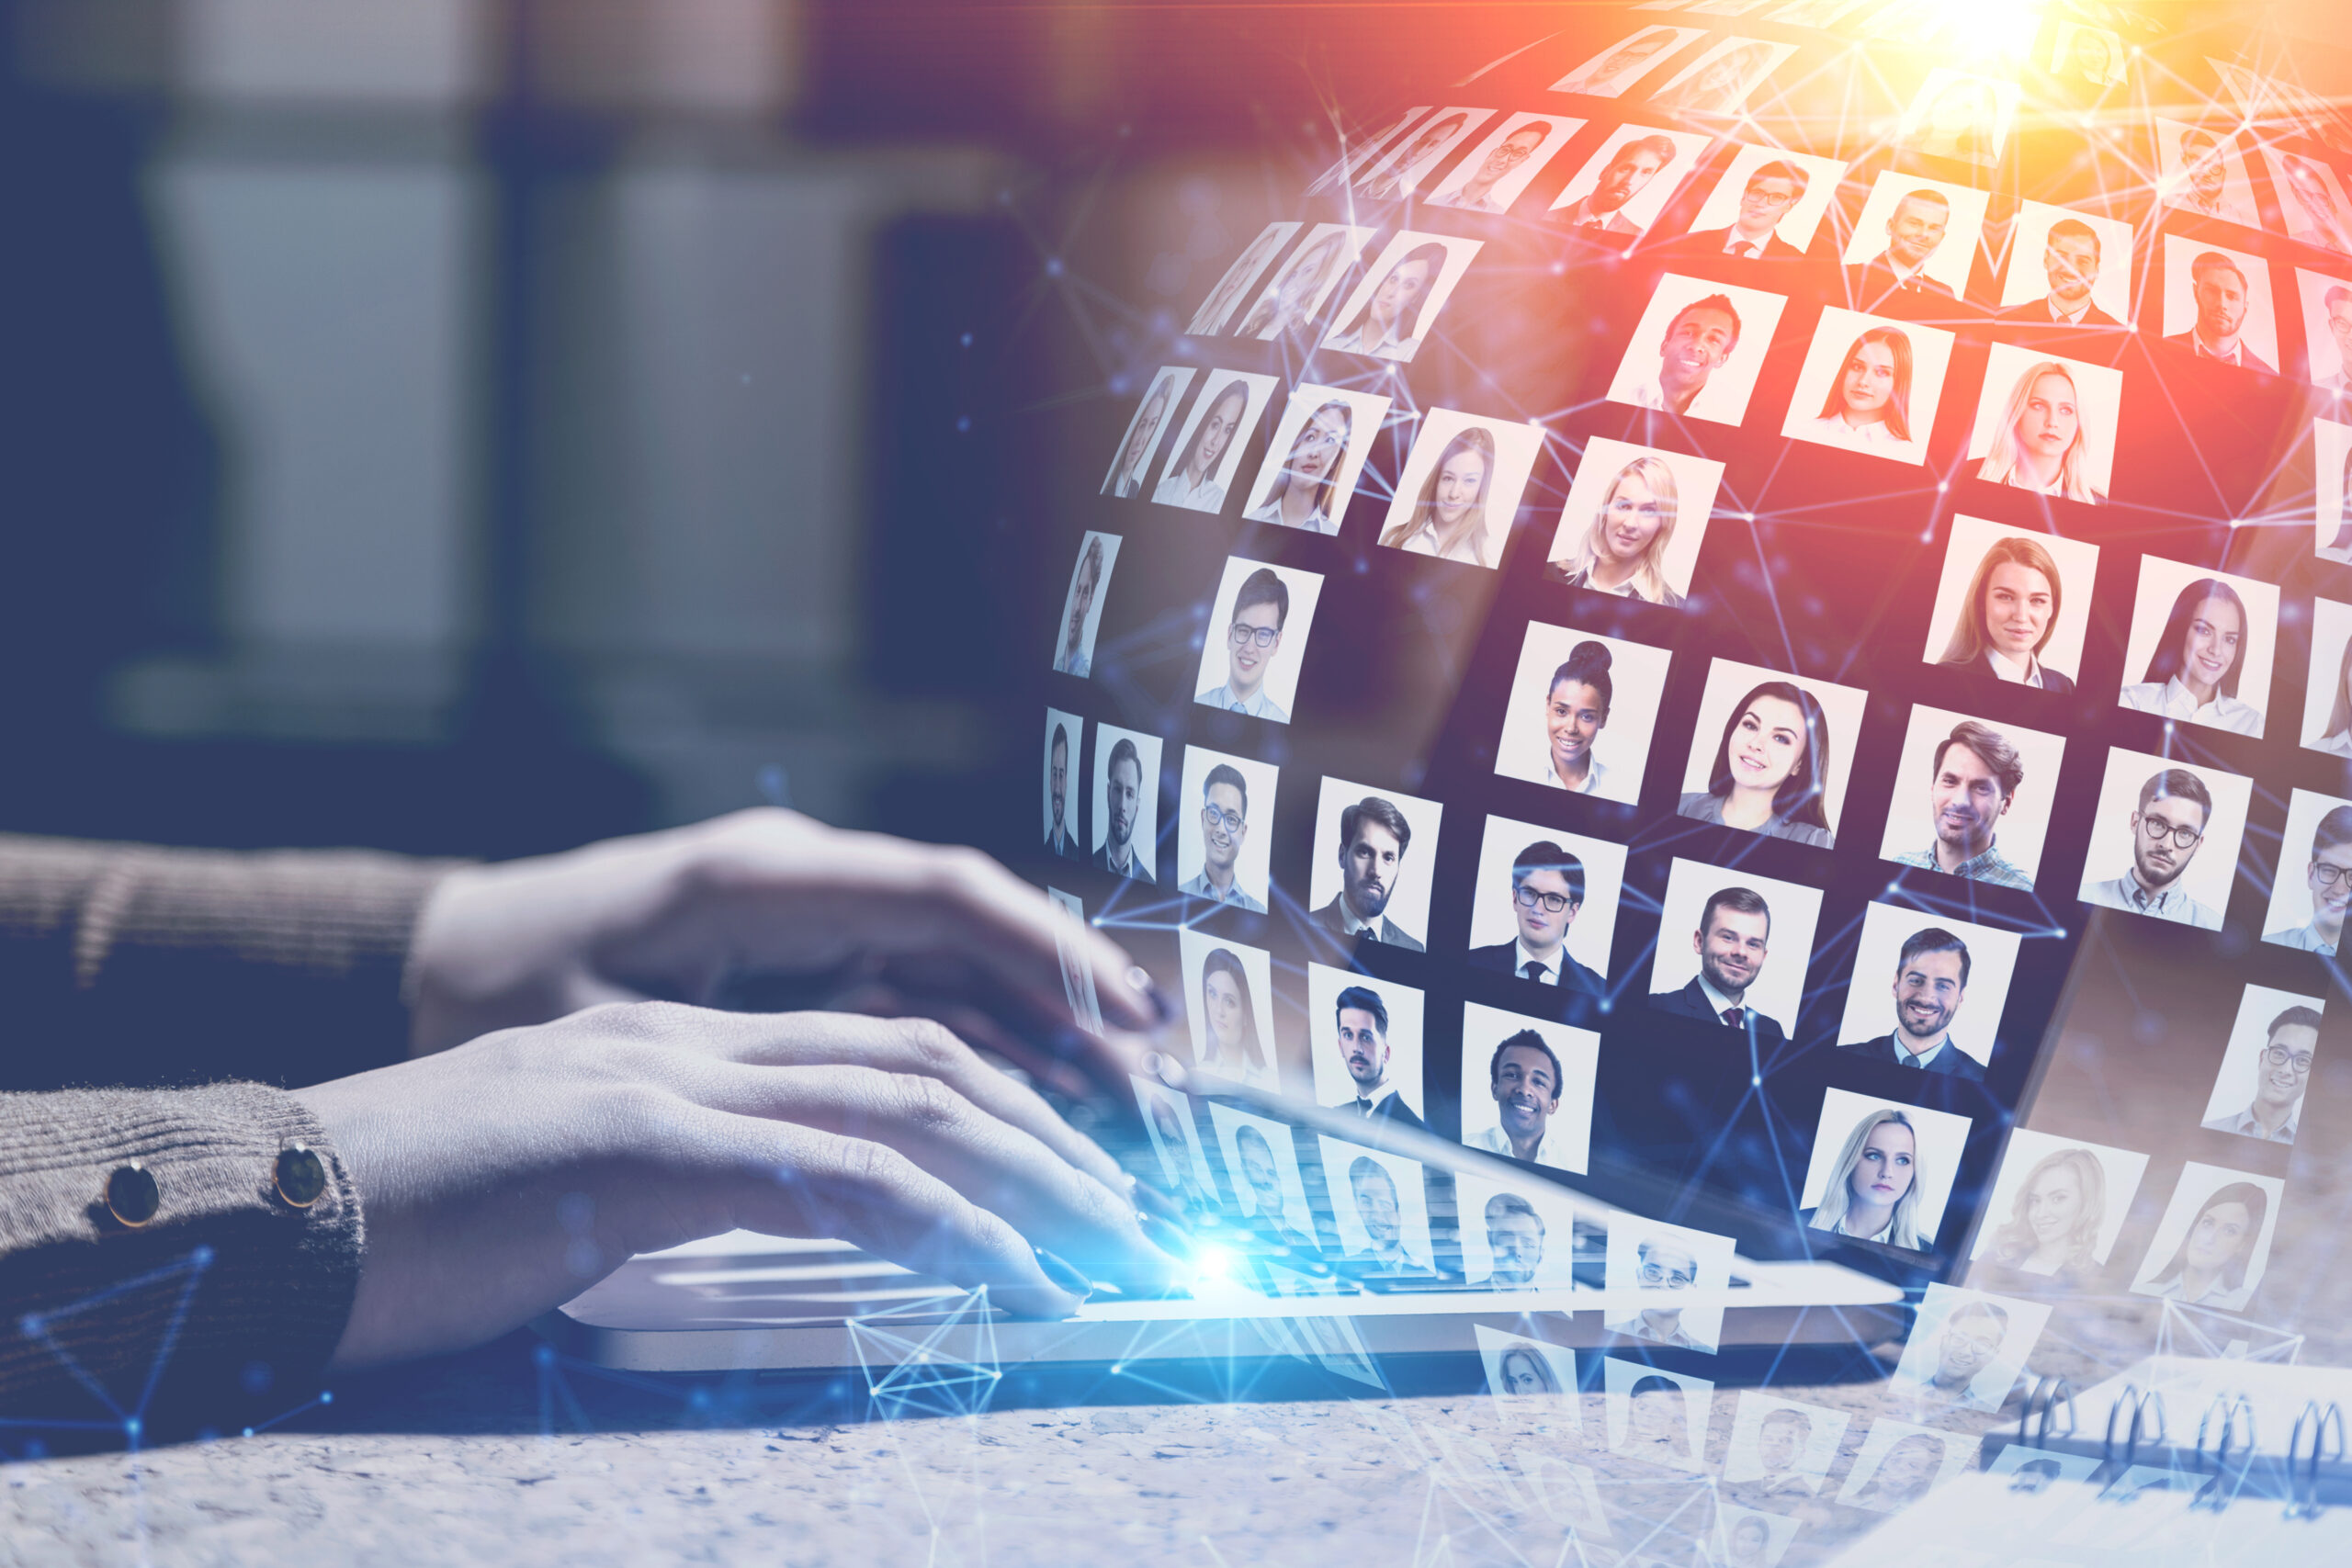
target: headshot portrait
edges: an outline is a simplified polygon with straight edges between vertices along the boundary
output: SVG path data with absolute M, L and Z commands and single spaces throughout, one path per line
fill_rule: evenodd
M 1303 224 L 1295 220 L 1270 222 L 1239 254 L 1205 297 L 1186 328 L 1187 335 L 1210 336 L 1221 333 L 1247 296 L 1256 287 L 1280 250 L 1297 233 Z
M 1684 1373 L 1664 1371 L 1614 1356 L 1602 1357 L 1606 1434 L 1610 1449 L 1619 1455 L 1679 1470 L 1698 1471 L 1703 1466 L 1706 1435 L 1711 1425 L 1713 1382 Z
M 2352 604 L 2317 597 L 2313 602 L 2311 665 L 2305 688 L 2301 733 L 2302 746 L 2340 758 L 2352 759 Z
M 1688 595 L 1723 472 L 1722 462 L 1597 436 L 1588 439 L 1554 538 L 1544 573 L 1548 581 L 1671 607 L 1681 606 Z
M 1326 931 L 1344 939 L 1364 938 L 1415 952 L 1423 952 L 1430 892 L 1430 870 L 1436 854 L 1442 807 L 1437 802 L 1327 776 L 1321 782 L 1310 882 L 1310 918 Z
M 1942 1432 L 1881 1416 L 1874 1419 L 1835 1500 L 1844 1505 L 1889 1514 L 1901 1511 L 1972 1466 L 1979 1447 L 1974 1437 Z
M 2060 21 L 2052 35 L 2052 48 L 2047 65 L 2051 74 L 2093 88 L 2102 88 L 2124 81 L 2129 59 L 2118 33 L 2077 20 Z
M 1434 111 L 1432 106 L 1422 105 L 1407 107 L 1385 122 L 1377 131 L 1351 140 L 1341 133 L 1342 152 L 1306 189 L 1306 195 L 1315 195 L 1335 185 L 1351 183 L 1370 167 L 1374 160 L 1393 147 L 1408 128 L 1416 125 Z
M 1303 333 L 1312 326 L 1339 282 L 1376 232 L 1373 227 L 1327 223 L 1314 226 L 1276 270 L 1234 332 L 1235 336 L 1269 341 Z
M 1582 1174 L 1588 1170 L 1591 1114 L 1600 1036 L 1593 1032 L 1471 1002 L 1464 1004 L 1460 1093 L 1462 1140 L 1470 1146 L 1534 1165 Z M 1570 1247 L 1568 1229 L 1557 1228 L 1559 1275 L 1565 1284 Z
M 1930 915 L 1874 901 L 1866 908 L 1838 1043 L 1853 1058 L 1980 1082 L 1991 1059 L 2021 944 L 2018 934 L 1944 915 Z
M 2052 1311 L 2050 1303 L 1992 1295 L 1938 1283 L 1928 1284 L 1891 1382 L 1922 1406 L 1942 1405 L 1988 1411 L 1999 1410 L 2026 1371 L 2028 1360 Z
M 1320 1248 L 1300 1168 L 1292 1128 L 1282 1122 L 1251 1114 L 1213 1099 L 1206 1102 L 1226 1169 L 1231 1179 L 1235 1213 L 1261 1237 L 1310 1255 Z
M 1083 678 L 1091 674 L 1094 645 L 1111 571 L 1121 542 L 1121 536 L 1090 530 L 1080 542 L 1057 628 L 1053 667 L 1056 671 Z
M 2352 800 L 2300 789 L 2291 790 L 2278 870 L 2263 927 L 2265 942 L 2335 958 L 2347 908 L 2352 905 Z
M 1850 1417 L 1848 1413 L 1782 1398 L 1766 1392 L 1745 1390 L 1739 1393 L 1723 1473 L 1724 1483 L 1750 1488 L 1750 1495 L 1765 1497 L 1810 1497 L 1817 1492 L 1836 1457 Z
M 1709 144 L 1704 133 L 1671 131 L 1631 123 L 1612 131 L 1555 198 L 1550 212 L 1571 229 L 1592 237 L 1607 236 L 1628 240 L 1645 232 Z
M 2302 344 L 2310 354 L 2310 377 L 2312 385 L 2341 402 L 2352 397 L 2352 280 L 2296 267 L 2296 292 L 2302 299 Z M 2343 502 L 2343 444 L 2335 447 L 2335 497 L 2339 509 L 2326 515 L 2330 523 L 2339 519 Z M 2324 534 L 2334 534 L 2334 529 L 2324 529 Z
M 1421 1129 L 1424 998 L 1419 989 L 1312 962 L 1307 966 L 1308 1037 L 1316 1100 L 1328 1107 L 1352 1111 L 1371 1122 L 1393 1122 Z
M 1389 153 L 1370 165 L 1357 186 L 1361 194 L 1369 200 L 1397 200 L 1410 195 L 1445 159 L 1494 114 L 1490 109 L 1473 107 L 1447 107 L 1435 112 Z
M 2129 320 L 2132 236 L 2130 225 L 2121 220 L 2032 201 L 2022 201 L 2009 229 L 2007 257 L 1996 320 L 2021 325 L 2118 328 Z
M 1849 244 L 1840 260 L 1847 265 L 1850 298 L 1861 309 L 1870 310 L 1894 294 L 1953 300 L 1964 297 L 1989 201 L 1989 193 L 1968 186 L 1889 171 L 1880 173 L 1856 218 Z
M 1304 383 L 1292 390 L 1245 506 L 1245 521 L 1279 525 L 1325 536 L 1335 536 L 1391 404 L 1388 396 Z
M 2324 998 L 2249 983 L 2245 987 L 2200 1123 L 2202 1131 L 2288 1145 L 2296 1142 L 2303 1101 L 2318 1050 Z
M 2080 897 L 2083 902 L 2218 931 L 2232 887 L 2254 781 L 2222 770 L 2111 747 L 2093 824 Z
M 2057 694 L 2071 693 L 2079 671 L 2098 555 L 2096 545 L 1964 514 L 1954 515 L 1923 658 L 1977 676 Z
M 1840 159 L 1791 152 L 1770 145 L 1742 144 L 1690 222 L 1690 247 L 1703 254 L 1721 254 L 1747 259 L 1797 259 L 1809 248 L 1848 165 Z
M 1869 694 L 1863 688 L 1844 686 L 1724 660 L 1713 661 L 1699 707 L 1678 811 L 1685 818 L 1825 848 L 1833 847 Z
M 1412 360 L 1483 242 L 1402 231 L 1391 239 L 1335 312 L 1322 348 L 1405 362 Z
M 1211 607 L 1195 687 L 1197 703 L 1279 724 L 1288 724 L 1322 580 L 1318 574 L 1235 557 L 1228 559 Z
M 1510 691 L 1496 751 L 1498 773 L 1627 806 L 1637 803 L 1671 658 L 1665 649 L 1539 623 L 1530 623 Z
M 1633 333 L 1607 396 L 1610 400 L 1729 425 L 1741 423 L 1786 299 L 1782 296 L 1665 273 Z
M 1567 1190 L 1542 1181 L 1505 1183 L 1464 1172 L 1454 1178 L 1463 1277 L 1469 1285 L 1497 1291 L 1572 1291 L 1577 1210 Z
M 1199 390 L 1173 442 L 1153 497 L 1155 502 L 1210 513 L 1221 512 L 1238 468 L 1249 436 L 1258 423 L 1276 380 L 1270 375 L 1209 369 L 1203 376 Z
M 1155 1155 L 1170 1188 L 1188 1211 L 1215 1214 L 1223 1209 L 1188 1097 L 1140 1075 L 1130 1075 Z
M 2076 1286 L 2091 1284 L 2108 1261 L 2125 1222 L 2149 1158 L 2147 1155 L 2015 1126 L 2010 1132 L 2001 1164 L 1988 1197 L 1971 1255 L 1973 1260 Z
M 1256 914 L 1265 914 L 1269 901 L 1272 826 L 1278 772 L 1275 765 L 1193 745 L 1185 750 L 1178 811 L 1178 887 L 1185 895 Z
M 1603 993 L 1622 889 L 1626 851 L 1609 840 L 1498 817 L 1486 819 L 1470 925 L 1468 961 L 1471 966 L 1599 997 Z
M 1153 458 L 1166 434 L 1178 401 L 1196 373 L 1193 367 L 1163 367 L 1155 376 L 1130 421 L 1102 488 L 1102 493 L 1124 499 L 1141 496 L 1151 482 L 1149 471 Z
M 2269 1258 L 2284 1180 L 2193 1161 L 2187 1162 L 2131 1290 L 2136 1293 L 2226 1311 L 2244 1310 L 2257 1289 Z
M 1059 859 L 1084 861 L 1089 858 L 1079 826 L 1078 773 L 1083 745 L 1084 723 L 1080 716 L 1049 707 L 1046 711 L 1044 782 L 1044 843 L 1046 854 Z
M 1996 343 L 1991 346 L 1968 454 L 1976 479 L 2048 497 L 2094 504 L 2105 503 L 2110 485 L 2123 380 L 2121 370 Z
M 1998 164 L 2017 112 L 2018 91 L 2017 83 L 1939 66 L 1930 71 L 1899 125 L 1897 139 L 1911 153 L 1987 168 Z
M 2132 710 L 2253 737 L 2263 733 L 2276 645 L 2278 593 L 2277 583 L 2209 570 L 2190 564 L 2143 555 L 2125 661 L 2120 705 Z
M 1183 1002 L 1197 1068 L 1270 1089 L 1280 1085 L 1270 955 L 1264 949 L 1237 942 L 1188 927 L 1179 930 L 1179 953 L 1183 982 Z
M 1486 1373 L 1487 1390 L 1499 1403 L 1543 1397 L 1555 1400 L 1557 1408 L 1546 1413 L 1565 1416 L 1572 1426 L 1580 1425 L 1580 1399 L 1573 1348 L 1493 1328 L 1480 1322 L 1473 1325 Z
M 1492 570 L 1497 564 L 1544 436 L 1539 426 L 1432 406 L 1424 415 L 1378 536 L 1379 545 Z
M 1156 737 L 1099 722 L 1097 729 L 1091 819 L 1096 842 L 1090 860 L 1096 869 L 1147 883 L 1158 881 L 1154 864 L 1158 829 L 1156 798 L 1162 741 Z
M 1802 1192 L 1800 1220 L 1813 1230 L 1916 1252 L 1933 1251 L 1967 1137 L 1969 1119 L 1951 1113 L 1830 1087 L 1826 1090 Z
M 1431 1239 L 1422 1169 L 1417 1161 L 1317 1134 L 1320 1162 L 1336 1226 L 1340 1259 L 1354 1269 L 1375 1276 L 1433 1277 Z
M 2212 360 L 2275 375 L 2279 360 L 2275 313 L 2268 268 L 2258 256 L 2167 233 L 2163 253 L 2164 341 L 2200 360 Z
M 1715 1512 L 1710 1560 L 1724 1568 L 1775 1568 L 1803 1524 L 1798 1519 L 1780 1514 L 1719 1504 Z
M 2342 178 L 2336 168 L 2318 157 L 2290 152 L 2263 141 L 2259 145 L 2290 239 L 2345 254 L 2352 254 L 2352 207 L 2347 207 Z
M 1705 51 L 1665 82 L 1652 96 L 1652 107 L 1658 112 L 1679 116 L 1736 116 L 1748 107 L 1748 98 L 1798 49 L 1793 45 L 1729 36 Z
M 1588 123 L 1584 119 L 1555 114 L 1521 112 L 1510 114 L 1464 155 L 1453 173 L 1426 197 L 1427 205 L 1498 214 L 1507 211 L 1552 157 Z
M 1579 64 L 1551 85 L 1550 91 L 1614 98 L 1693 40 L 1704 36 L 1705 28 L 1654 25 L 1643 28 Z
M 2159 172 L 2156 183 L 2159 201 L 2179 210 L 2255 230 L 2260 227 L 2256 201 L 2241 152 L 2228 133 L 2158 116 L 2151 119 L 2157 144 Z
M 1751 1032 L 1759 1046 L 1778 1046 L 1796 1021 L 1822 897 L 1819 888 L 1678 858 L 1671 866 L 1651 976 L 1649 1005 L 1657 1010 L 1723 1028 L 1727 1038 L 1743 1039 Z
M 1798 377 L 1782 433 L 1790 437 L 1916 464 L 1923 463 L 1955 336 L 1949 331 L 1825 307 Z
M 1729 1291 L 1735 1239 L 1620 1213 L 1609 1224 L 1604 1280 L 1611 1302 L 1603 1325 L 1610 1332 L 1662 1346 L 1713 1354 L 1720 1345 L 1724 1293 Z
M 2055 800 L 2065 743 L 2062 736 L 1919 704 L 1910 713 L 1890 802 L 1880 856 L 1901 865 L 2001 887 L 2030 890 L 2038 873 Z
M 1102 1031 L 1102 1021 L 1091 967 L 1081 959 L 1080 947 L 1073 938 L 1088 925 L 1081 902 L 1075 895 L 1049 886 L 1046 890 L 1053 911 L 1057 959 L 1067 1001 L 1073 1021 L 1081 1031 L 1099 1036 Z

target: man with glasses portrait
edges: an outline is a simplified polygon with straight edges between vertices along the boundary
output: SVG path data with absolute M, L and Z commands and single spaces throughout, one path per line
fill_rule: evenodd
M 1237 595 L 1227 634 L 1228 673 L 1227 682 L 1200 694 L 1195 701 L 1229 711 L 1287 724 L 1290 716 L 1269 699 L 1263 686 L 1278 650 L 1289 604 L 1289 589 L 1272 570 L 1261 567 L 1245 579 Z
M 2199 776 L 2181 769 L 2165 769 L 2151 776 L 2139 789 L 2138 808 L 2130 815 L 2134 863 L 2126 874 L 2086 887 L 2085 902 L 2190 925 L 2199 930 L 2219 931 L 2223 926 L 2220 913 L 2192 897 L 2180 885 L 2201 844 L 2212 807 L 2211 794 Z
M 1237 875 L 1238 859 L 1247 830 L 1248 791 L 1245 776 L 1231 764 L 1220 762 L 1209 771 L 1204 780 L 1202 815 L 1204 860 L 1202 871 L 1181 886 L 1183 893 L 1255 913 L 1265 913 L 1265 905 L 1238 886 Z
M 1647 1238 L 1636 1247 L 1638 1288 L 1645 1292 L 1685 1292 L 1696 1288 L 1698 1278 L 1698 1261 L 1692 1250 L 1680 1241 L 1670 1238 Z M 1713 1348 L 1696 1339 L 1681 1323 L 1681 1306 L 1645 1306 L 1627 1318 L 1606 1324 L 1610 1331 L 1676 1348 L 1703 1350 Z
M 2245 1111 L 2211 1119 L 2201 1123 L 2203 1129 L 2290 1145 L 2295 1141 L 2301 1104 L 2307 1089 L 2318 1038 L 2322 1016 L 2315 1010 L 2299 1005 L 2283 1010 L 2270 1023 L 2265 1048 L 2256 1060 L 2255 1094 Z
M 2337 806 L 2325 812 L 2316 826 L 2304 874 L 2313 913 L 2304 925 L 2266 933 L 2263 941 L 2330 958 L 2335 957 L 2348 905 L 2352 907 L 2352 807 Z
M 1473 967 L 1510 973 L 1540 984 L 1561 986 L 1600 996 L 1606 988 L 1603 977 L 1566 953 L 1565 942 L 1586 897 L 1586 870 L 1576 855 L 1556 843 L 1544 840 L 1525 847 L 1513 861 L 1511 890 L 1518 937 L 1512 942 L 1472 949 L 1467 956 Z

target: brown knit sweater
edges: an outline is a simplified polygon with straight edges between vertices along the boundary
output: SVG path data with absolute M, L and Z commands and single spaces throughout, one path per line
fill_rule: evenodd
M 402 974 L 418 912 L 447 864 L 354 852 L 236 854 L 0 836 L 0 988 L 13 1021 L 0 1039 L 0 1417 L 120 1427 L 138 1417 L 142 1435 L 238 1426 L 306 1402 L 341 1334 L 357 1278 L 364 1236 L 360 1201 L 322 1129 L 288 1090 L 400 1059 L 408 1050 Z M 276 1190 L 278 1155 L 294 1142 L 318 1152 L 329 1171 L 328 1190 L 307 1209 L 292 1206 Z M 153 1221 L 133 1229 L 106 1205 L 109 1175 L 134 1159 L 154 1177 L 159 1201 Z

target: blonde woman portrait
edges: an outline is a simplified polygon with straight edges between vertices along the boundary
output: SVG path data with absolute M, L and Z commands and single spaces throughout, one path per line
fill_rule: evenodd
M 1491 569 L 1495 562 L 1488 554 L 1487 500 L 1497 456 L 1496 441 L 1487 429 L 1473 424 L 1452 437 L 1425 478 L 1408 516 L 1385 529 L 1378 542 L 1383 546 Z
M 1677 484 L 1672 468 L 1659 457 L 1645 456 L 1628 463 L 1614 478 L 1573 557 L 1549 563 L 1545 576 L 1551 581 L 1677 608 L 1686 600 L 1665 578 L 1664 560 L 1672 540 L 1679 509 Z
M 2054 359 L 2031 364 L 2014 383 L 1977 476 L 1983 480 L 2062 499 L 2100 505 L 2106 499 L 2089 482 L 2083 401 L 2072 371 Z
M 1853 1127 L 1841 1149 L 1820 1203 L 1804 1217 L 1810 1228 L 1917 1251 L 1926 1244 L 1918 1230 L 1919 1185 L 1917 1179 L 1918 1144 L 1916 1128 L 1902 1111 L 1883 1107 L 1869 1112 Z
M 2015 1195 L 2008 1216 L 1998 1225 L 1989 1255 L 1999 1265 L 2032 1274 L 2080 1281 L 2096 1271 L 2095 1251 L 2106 1214 L 2106 1178 L 2100 1159 L 2087 1148 L 2075 1147 L 2056 1150 L 2037 1162 Z

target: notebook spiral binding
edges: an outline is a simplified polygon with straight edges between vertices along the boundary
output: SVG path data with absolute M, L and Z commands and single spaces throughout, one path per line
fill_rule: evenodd
M 2324 1463 L 2341 1464 L 2346 1455 L 2346 1426 L 2340 1406 L 2332 1402 L 2323 1407 L 2315 1400 L 2308 1402 L 2295 1423 L 2288 1450 L 2288 1470 L 2290 1490 L 2289 1512 L 2291 1517 L 2315 1519 L 2323 1510 L 2320 1496 Z M 2308 1426 L 2312 1440 L 2308 1457 L 2301 1453 L 2302 1436 Z M 2332 1432 L 2332 1450 L 2327 1444 Z
M 2352 1503 L 2352 1469 L 2347 1469 L 2347 1425 L 2338 1404 L 2309 1400 L 2294 1424 L 2284 1458 L 2260 1454 L 2254 1404 L 2245 1393 L 2218 1393 L 2199 1420 L 2192 1449 L 2177 1448 L 2169 1433 L 2165 1402 L 2159 1391 L 2127 1382 L 2109 1408 L 2103 1427 L 2096 1437 L 2079 1431 L 2074 1389 L 2064 1377 L 2045 1376 L 2036 1382 L 2023 1402 L 2016 1427 L 1986 1433 L 1983 1445 L 1985 1461 L 2010 1445 L 2099 1460 L 2096 1479 L 2116 1481 L 2137 1465 L 2167 1467 L 2205 1476 L 2189 1506 L 2218 1513 L 2239 1496 L 2283 1498 L 2289 1517 L 2316 1519 L 2329 1504 Z M 2037 1490 L 2041 1483 L 2020 1473 L 2014 1490 Z M 2114 1493 L 2119 1502 L 2137 1494 Z

